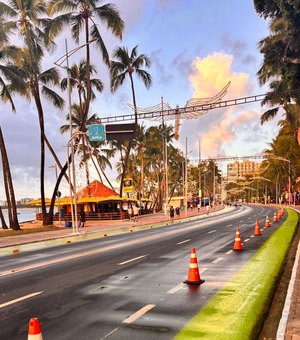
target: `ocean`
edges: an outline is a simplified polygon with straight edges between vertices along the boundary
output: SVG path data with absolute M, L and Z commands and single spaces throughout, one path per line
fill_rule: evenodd
M 18 219 L 19 223 L 35 220 L 36 218 L 36 208 L 19 208 L 17 209 L 18 215 Z M 7 224 L 8 224 L 8 213 L 7 209 L 4 209 L 2 208 L 3 215 L 5 219 Z M 1 221 L 0 223 L 1 225 Z

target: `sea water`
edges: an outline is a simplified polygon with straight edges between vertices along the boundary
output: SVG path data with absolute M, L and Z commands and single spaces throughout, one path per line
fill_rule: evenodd
M 32 221 L 36 219 L 36 215 L 37 211 L 36 208 L 18 208 L 17 211 L 18 215 L 18 219 L 19 223 L 30 221 Z M 8 225 L 8 210 L 3 208 L 2 209 L 3 215 L 6 222 Z

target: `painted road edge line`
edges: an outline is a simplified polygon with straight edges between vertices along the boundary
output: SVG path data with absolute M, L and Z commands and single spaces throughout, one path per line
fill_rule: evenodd
M 191 239 L 187 239 L 183 241 L 177 243 L 177 245 L 183 244 L 187 242 L 191 241 Z
M 173 288 L 168 291 L 167 294 L 173 294 L 180 290 L 184 285 L 184 283 L 181 283 L 179 284 Z
M 126 319 L 122 321 L 122 323 L 129 324 L 133 322 L 143 315 L 156 306 L 157 305 L 152 304 L 148 304 L 130 316 L 126 318 Z
M 131 259 L 120 263 L 117 264 L 119 265 L 123 265 L 134 261 L 138 260 L 147 256 L 147 255 L 148 254 L 144 255 L 134 258 Z
M 300 253 L 300 241 L 299 241 L 297 250 L 296 259 L 294 263 L 294 264 L 291 277 L 288 288 L 284 305 L 281 318 L 279 322 L 278 328 L 276 336 L 276 340 L 283 340 L 285 335 L 285 332 L 288 320 L 289 313 L 291 305 L 292 296 L 294 289 L 296 278 L 296 274 L 299 263 Z
M 16 303 L 30 298 L 40 294 L 44 292 L 42 291 L 34 293 L 33 293 L 16 299 L 9 301 L 0 305 L 0 308 L 4 308 L 5 307 Z

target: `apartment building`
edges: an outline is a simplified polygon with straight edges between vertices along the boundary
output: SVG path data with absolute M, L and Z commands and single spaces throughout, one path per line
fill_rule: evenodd
M 236 161 L 233 163 L 229 163 L 227 166 L 227 173 L 228 183 L 232 182 L 236 182 L 239 180 L 244 180 L 246 177 L 246 175 L 252 175 L 259 172 L 261 163 L 258 163 L 253 161 L 245 160 L 241 161 L 243 162 Z

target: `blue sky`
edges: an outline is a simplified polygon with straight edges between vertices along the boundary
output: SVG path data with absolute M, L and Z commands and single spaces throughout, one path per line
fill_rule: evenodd
M 112 1 L 118 8 L 126 26 L 122 43 L 103 30 L 103 37 L 110 53 L 118 46 L 126 46 L 130 50 L 138 44 L 138 52 L 149 55 L 152 65 L 148 71 L 152 76 L 154 82 L 148 91 L 137 78 L 135 84 L 138 107 L 145 108 L 161 103 L 161 97 L 173 107 L 177 105 L 183 107 L 190 98 L 214 97 L 230 80 L 231 84 L 224 99 L 229 99 L 265 93 L 267 89 L 259 87 L 256 75 L 263 61 L 257 47 L 259 40 L 268 35 L 268 23 L 257 15 L 251 0 L 213 0 L 209 1 L 193 0 L 118 0 Z M 257 103 L 222 109 L 214 109 L 198 119 L 182 120 L 180 128 L 180 137 L 176 145 L 184 151 L 187 136 L 192 159 L 198 157 L 198 142 L 201 137 L 201 152 L 203 157 L 215 157 L 219 155 L 252 155 L 262 152 L 277 134 L 277 119 L 261 127 L 259 119 L 265 109 Z M 0 121 L 8 152 L 17 199 L 24 197 L 39 197 L 39 132 L 36 111 L 34 105 L 16 97 L 17 114 L 12 113 L 8 105 L 0 105 Z M 132 102 L 129 82 L 114 93 L 110 94 L 108 73 L 96 49 L 92 47 L 92 62 L 96 65 L 99 77 L 104 83 L 105 89 L 92 104 L 91 112 L 103 117 L 127 114 L 131 112 L 127 104 Z M 44 100 L 45 110 L 46 133 L 63 163 L 66 158 L 66 145 L 69 135 L 60 135 L 59 128 L 65 122 L 66 108 L 64 112 L 58 112 Z M 52 67 L 54 62 L 65 53 L 64 40 L 68 39 L 69 50 L 75 47 L 66 29 L 57 41 L 58 49 L 45 60 L 45 67 Z M 46 174 L 46 195 L 51 196 L 55 176 L 51 157 L 47 155 Z M 79 52 L 70 59 L 71 64 L 79 61 L 83 54 Z M 2 177 L 0 183 L 0 199 L 5 199 Z M 62 182 L 61 190 L 64 195 L 68 195 L 68 186 Z M 159 123 L 145 120 L 143 124 L 148 126 Z M 115 182 L 115 172 L 108 173 L 111 180 Z

